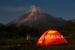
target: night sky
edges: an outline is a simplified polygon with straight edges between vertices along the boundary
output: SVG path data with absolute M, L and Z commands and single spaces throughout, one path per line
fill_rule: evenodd
M 47 10 L 49 14 L 50 14 L 56 17 L 61 17 L 65 19 L 74 19 L 75 17 L 75 0 L 0 0 L 0 22 L 7 23 L 15 19 L 20 17 L 20 16 L 24 15 L 26 8 L 29 7 L 33 5 L 37 5 L 37 6 L 42 8 L 43 9 Z

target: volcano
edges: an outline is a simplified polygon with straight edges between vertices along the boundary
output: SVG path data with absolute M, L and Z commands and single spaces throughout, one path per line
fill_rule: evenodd
M 39 27 L 50 27 L 54 26 L 52 27 L 63 24 L 65 20 L 60 18 L 57 18 L 53 16 L 48 14 L 46 11 L 47 10 L 44 10 L 41 8 L 34 5 L 32 6 L 31 7 L 27 9 L 26 13 L 18 19 L 14 20 L 16 21 L 10 22 L 17 25 L 18 26 L 22 26 L 20 25 L 27 26 L 34 27 L 32 26 Z

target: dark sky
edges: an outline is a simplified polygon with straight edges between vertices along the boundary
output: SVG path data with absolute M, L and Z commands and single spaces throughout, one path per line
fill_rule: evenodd
M 11 21 L 23 15 L 24 15 L 26 8 L 32 6 L 32 5 L 36 5 L 48 11 L 49 13 L 50 14 L 57 17 L 61 17 L 65 19 L 74 19 L 75 17 L 75 0 L 0 0 L 0 22 L 6 23 Z

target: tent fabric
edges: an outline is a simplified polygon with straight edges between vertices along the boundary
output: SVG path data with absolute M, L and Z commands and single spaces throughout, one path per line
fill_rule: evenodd
M 52 45 L 63 44 L 68 43 L 67 40 L 62 36 L 64 35 L 60 35 L 62 34 L 56 30 L 49 30 L 44 33 L 43 34 L 38 40 L 37 43 L 37 45 L 43 46 Z

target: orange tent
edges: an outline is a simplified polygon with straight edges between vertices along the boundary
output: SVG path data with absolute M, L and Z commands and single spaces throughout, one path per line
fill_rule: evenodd
M 58 31 L 54 30 L 49 30 L 47 31 L 41 36 L 37 42 L 37 45 L 44 46 L 50 45 L 63 44 L 67 43 L 66 39 L 62 36 L 64 35 L 61 35 Z

